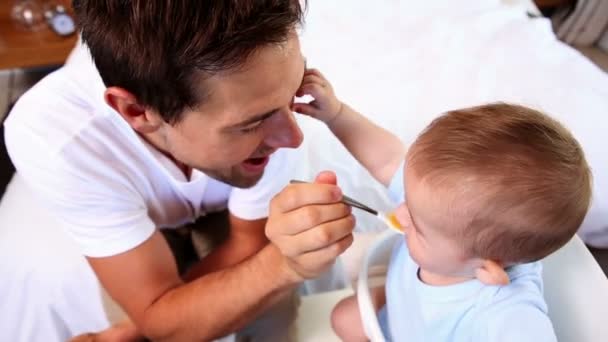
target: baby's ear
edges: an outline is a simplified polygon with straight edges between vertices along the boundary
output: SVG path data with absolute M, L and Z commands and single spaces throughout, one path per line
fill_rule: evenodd
M 502 265 L 497 262 L 490 260 L 484 260 L 481 266 L 475 270 L 475 274 L 477 279 L 484 284 L 489 285 L 508 285 L 510 282 L 508 275 L 502 266 Z

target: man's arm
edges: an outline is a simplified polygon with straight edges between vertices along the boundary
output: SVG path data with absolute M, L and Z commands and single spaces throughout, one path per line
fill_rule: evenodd
M 253 258 L 232 267 L 205 275 L 189 283 L 184 283 L 179 276 L 172 254 L 165 240 L 159 232 L 155 232 L 152 237 L 139 246 L 127 252 L 114 256 L 102 258 L 88 258 L 89 262 L 104 286 L 110 294 L 124 309 L 142 333 L 153 340 L 209 340 L 227 334 L 240 328 L 266 307 L 277 300 L 283 292 L 293 287 L 297 283 L 283 270 L 285 266 L 278 250 L 272 246 L 266 247 Z
M 228 236 L 222 243 L 214 248 L 210 253 L 189 269 L 184 277 L 185 281 L 190 281 L 205 274 L 225 268 L 239 263 L 255 254 L 265 247 L 269 242 L 264 232 L 267 219 L 253 220 L 245 220 L 228 213 L 228 227 L 229 231 Z M 210 226 L 209 229 L 213 229 L 216 227 Z
M 311 95 L 315 100 L 309 103 L 295 103 L 293 109 L 294 111 L 311 116 L 325 122 L 332 132 L 358 161 L 371 173 L 374 178 L 386 186 L 388 186 L 395 172 L 405 157 L 406 150 L 400 139 L 386 130 L 370 121 L 365 117 L 337 99 L 330 84 L 318 70 L 310 69 L 306 71 L 305 77 L 299 90 L 297 96 Z
M 154 340 L 210 340 L 238 330 L 267 308 L 278 301 L 302 280 L 315 277 L 326 269 L 352 242 L 352 232 L 354 221 L 349 208 L 340 202 L 341 192 L 335 185 L 335 176 L 325 174 L 319 182 L 332 184 L 302 184 L 289 186 L 272 200 L 269 218 L 265 228 L 267 236 L 273 242 L 251 257 L 233 266 L 206 274 L 188 283 L 184 283 L 179 277 L 173 256 L 164 238 L 157 232 L 140 246 L 121 254 L 109 257 L 88 259 L 97 275 L 108 292 L 125 310 L 143 335 Z

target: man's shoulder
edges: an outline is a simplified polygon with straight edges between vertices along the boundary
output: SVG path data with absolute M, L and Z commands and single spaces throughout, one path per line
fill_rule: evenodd
M 71 135 L 78 130 L 95 115 L 98 104 L 86 90 L 81 88 L 66 75 L 65 70 L 61 69 L 46 77 L 20 97 L 6 120 L 5 125 L 7 131 L 18 130 L 21 135 L 34 135 L 52 144 L 62 140 L 58 135 L 65 136 Z
M 88 129 L 95 119 L 99 121 L 108 110 L 103 101 L 103 91 L 97 86 L 92 85 L 87 88 L 81 86 L 83 82 L 70 76 L 70 72 L 65 68 L 61 68 L 46 77 L 25 93 L 17 102 L 5 122 L 6 144 L 14 158 L 33 149 L 51 156 L 61 150 L 83 131 Z

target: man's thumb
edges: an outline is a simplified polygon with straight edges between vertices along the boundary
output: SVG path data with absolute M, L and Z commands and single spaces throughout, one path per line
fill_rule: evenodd
M 323 171 L 318 174 L 315 179 L 314 183 L 321 184 L 332 184 L 336 185 L 337 183 L 337 178 L 334 172 L 330 171 Z

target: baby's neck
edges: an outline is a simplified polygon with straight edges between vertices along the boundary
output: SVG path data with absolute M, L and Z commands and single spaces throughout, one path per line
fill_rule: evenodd
M 468 276 L 453 276 L 443 275 L 435 273 L 419 268 L 418 275 L 419 279 L 426 284 L 434 286 L 445 286 L 452 285 L 460 283 L 474 279 L 475 277 L 474 275 Z

